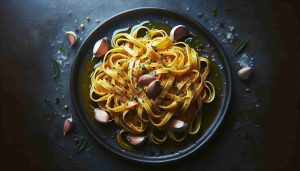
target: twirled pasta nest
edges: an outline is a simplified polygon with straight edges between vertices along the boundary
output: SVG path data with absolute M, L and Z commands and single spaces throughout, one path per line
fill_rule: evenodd
M 146 139 L 155 144 L 160 144 L 165 142 L 168 138 L 174 141 L 179 142 L 184 140 L 187 134 L 195 134 L 199 131 L 201 123 L 201 109 L 202 103 L 209 103 L 213 101 L 215 96 L 215 90 L 213 85 L 206 79 L 210 71 L 210 64 L 207 58 L 199 56 L 197 52 L 187 44 L 183 42 L 175 42 L 174 35 L 170 36 L 163 30 L 151 29 L 143 26 L 139 26 L 129 34 L 127 33 L 120 33 L 115 35 L 112 40 L 112 48 L 105 55 L 102 63 L 95 68 L 91 78 L 90 97 L 92 101 L 96 102 L 99 107 L 95 109 L 95 113 L 101 115 L 107 115 L 105 121 L 113 121 L 120 129 L 117 134 L 117 141 L 123 148 L 130 149 L 134 145 L 138 145 Z M 142 36 L 138 36 L 142 32 L 147 33 Z

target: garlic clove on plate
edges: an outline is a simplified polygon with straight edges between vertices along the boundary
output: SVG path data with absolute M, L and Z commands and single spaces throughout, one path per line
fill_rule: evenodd
M 68 31 L 67 33 L 66 31 L 66 35 L 69 42 L 71 46 L 72 47 L 76 45 L 77 43 L 77 41 L 78 37 L 76 33 L 72 31 Z
M 243 68 L 238 71 L 238 75 L 240 79 L 245 80 L 246 80 L 251 76 L 252 72 L 252 68 L 250 67 L 245 67 Z
M 65 120 L 64 125 L 64 136 L 71 131 L 71 130 L 73 126 L 73 122 L 72 118 L 69 118 Z
M 178 41 L 187 36 L 188 34 L 188 28 L 186 26 L 180 25 L 176 25 L 178 26 L 173 27 L 170 33 L 170 36 L 173 41 L 174 42 Z
M 93 50 L 93 56 L 96 57 L 101 57 L 105 55 L 109 49 L 109 45 L 107 40 L 104 38 L 103 38 L 99 40 L 95 43 Z
M 131 135 L 127 135 L 126 138 L 128 142 L 132 145 L 136 145 L 134 146 L 140 145 L 145 141 L 146 137 L 144 136 L 139 136 Z
M 184 132 L 187 128 L 188 125 L 186 125 L 188 124 L 180 120 L 175 119 L 171 121 L 170 122 L 170 126 L 169 124 L 170 129 L 174 131 L 175 132 L 179 133 Z
M 95 110 L 94 108 L 94 116 L 97 121 L 101 123 L 107 123 L 111 121 L 110 116 L 106 111 L 96 108 Z

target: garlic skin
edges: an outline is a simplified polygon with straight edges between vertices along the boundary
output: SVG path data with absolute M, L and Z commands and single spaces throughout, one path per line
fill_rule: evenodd
M 65 120 L 64 125 L 64 136 L 72 130 L 73 126 L 73 119 L 71 118 L 69 118 Z
M 67 33 L 66 31 L 66 35 L 69 42 L 72 48 L 73 47 L 77 44 L 78 37 L 76 33 L 72 31 L 68 31 Z
M 172 131 L 179 133 L 184 132 L 187 128 L 188 124 L 180 120 L 175 119 L 171 121 L 170 120 L 170 124 L 169 126 Z
M 94 116 L 97 121 L 101 123 L 107 123 L 111 121 L 110 116 L 106 111 L 96 108 L 95 110 L 94 108 Z
M 170 36 L 174 43 L 175 42 L 176 42 L 182 39 L 188 35 L 188 28 L 186 26 L 182 25 L 178 25 L 174 27 L 173 27 L 170 33 Z
M 253 69 L 250 67 L 245 67 L 241 69 L 238 71 L 238 77 L 243 80 L 246 80 L 251 76 L 252 72 Z
M 109 45 L 107 40 L 104 38 L 103 38 L 99 40 L 95 43 L 93 50 L 93 57 L 101 57 L 105 55 L 109 49 Z
M 126 138 L 128 142 L 132 145 L 136 146 L 140 145 L 145 141 L 146 137 L 145 136 L 141 136 L 127 135 Z

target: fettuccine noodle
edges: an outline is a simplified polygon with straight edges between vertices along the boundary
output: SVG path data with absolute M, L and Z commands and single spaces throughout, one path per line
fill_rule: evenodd
M 124 138 L 125 134 L 146 136 L 151 143 L 158 144 L 164 143 L 168 139 L 179 142 L 184 140 L 187 134 L 195 134 L 199 131 L 201 123 L 201 116 L 200 112 L 202 103 L 209 103 L 213 101 L 215 96 L 215 90 L 213 84 L 206 80 L 210 70 L 210 64 L 207 58 L 199 56 L 197 52 L 187 44 L 183 42 L 173 43 L 170 36 L 164 30 L 150 29 L 144 26 L 140 26 L 129 34 L 127 33 L 118 33 L 112 39 L 112 44 L 113 48 L 106 53 L 102 63 L 96 67 L 91 77 L 90 97 L 92 101 L 96 102 L 101 110 L 107 111 L 116 124 L 121 128 L 117 135 L 117 140 L 122 147 L 127 149 L 131 147 Z M 152 99 L 148 98 L 145 91 L 145 87 L 138 86 L 137 82 L 139 77 L 145 74 L 150 74 L 156 77 L 159 81 L 161 85 L 161 91 L 157 98 Z M 188 128 L 182 133 L 175 133 L 167 124 L 173 119 L 181 120 L 188 124 Z M 146 36 L 137 36 L 142 32 L 146 31 Z

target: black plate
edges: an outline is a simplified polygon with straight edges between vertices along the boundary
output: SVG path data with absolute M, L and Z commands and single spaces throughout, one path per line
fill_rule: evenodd
M 210 139 L 220 125 L 224 117 L 230 101 L 231 93 L 231 77 L 229 65 L 227 61 L 225 53 L 219 44 L 209 31 L 200 24 L 192 19 L 177 13 L 165 9 L 151 8 L 140 8 L 124 12 L 113 17 L 104 22 L 93 31 L 86 39 L 81 46 L 78 52 L 72 67 L 71 78 L 71 93 L 74 106 L 81 122 L 91 135 L 103 146 L 114 153 L 128 159 L 140 162 L 151 163 L 163 163 L 177 160 L 187 156 L 199 149 Z M 126 151 L 119 146 L 115 138 L 115 132 L 118 128 L 114 124 L 102 125 L 95 122 L 93 118 L 91 108 L 85 104 L 87 104 L 88 98 L 84 90 L 89 89 L 90 82 L 81 79 L 91 72 L 86 71 L 87 64 L 91 61 L 91 53 L 94 43 L 102 37 L 108 37 L 108 40 L 111 40 L 112 33 L 117 29 L 123 28 L 129 25 L 135 25 L 146 20 L 157 22 L 168 22 L 168 25 L 172 27 L 179 24 L 187 26 L 192 32 L 203 37 L 205 44 L 215 48 L 215 60 L 214 62 L 218 67 L 221 80 L 218 107 L 215 114 L 206 114 L 203 118 L 204 122 L 202 130 L 197 134 L 193 136 L 189 136 L 185 141 L 179 144 L 177 143 L 169 143 L 162 145 L 155 145 L 147 143 L 133 151 Z M 212 119 L 205 125 L 206 121 L 205 120 L 206 117 Z

